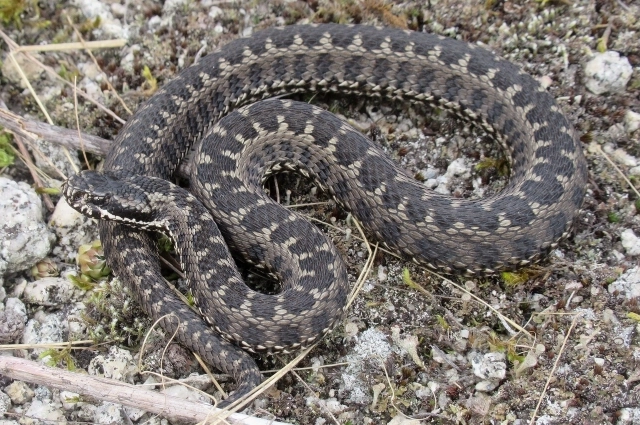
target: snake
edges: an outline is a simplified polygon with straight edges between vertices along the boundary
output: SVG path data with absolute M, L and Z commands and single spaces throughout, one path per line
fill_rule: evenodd
M 222 405 L 238 400 L 262 381 L 259 369 L 248 352 L 269 353 L 294 350 L 314 343 L 343 317 L 349 290 L 348 275 L 344 260 L 328 236 L 297 213 L 274 202 L 262 188 L 266 178 L 273 173 L 295 170 L 310 178 L 354 216 L 371 235 L 395 251 L 429 268 L 470 275 L 490 274 L 535 263 L 569 233 L 583 201 L 587 179 L 586 162 L 575 129 L 552 97 L 533 77 L 483 47 L 424 32 L 356 25 L 314 24 L 270 28 L 230 42 L 184 70 L 147 100 L 119 132 L 100 172 L 86 170 L 68 179 L 62 191 L 69 205 L 97 220 L 107 260 L 116 275 L 128 284 L 144 311 L 206 362 L 235 378 L 236 390 Z M 481 199 L 452 198 L 432 191 L 397 166 L 382 149 L 336 116 L 310 104 L 280 98 L 285 95 L 319 93 L 362 96 L 373 102 L 417 103 L 445 110 L 478 126 L 505 148 L 511 167 L 509 182 L 501 192 Z M 187 306 L 164 283 L 151 230 L 169 233 L 190 283 L 198 313 Z M 278 294 L 266 295 L 246 287 L 231 256 L 266 269 L 281 281 L 282 289 Z M 173 184 L 180 163 L 194 149 L 188 191 Z

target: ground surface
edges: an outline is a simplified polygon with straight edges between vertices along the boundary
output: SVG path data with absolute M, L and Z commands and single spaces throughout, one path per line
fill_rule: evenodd
M 636 195 L 595 146 L 611 153 L 622 172 L 638 186 L 638 178 L 629 171 L 640 162 L 640 131 L 630 132 L 624 123 L 629 110 L 640 114 L 640 2 L 604 1 L 547 2 L 457 1 L 406 2 L 356 1 L 265 1 L 209 2 L 131 0 L 124 3 L 105 1 L 100 22 L 89 16 L 92 2 L 7 2 L 26 6 L 19 19 L 8 19 L 3 30 L 19 45 L 77 41 L 67 15 L 87 40 L 127 37 L 125 48 L 94 50 L 98 63 L 131 111 L 152 93 L 154 81 L 160 86 L 195 59 L 241 34 L 246 35 L 270 26 L 308 22 L 368 23 L 428 31 L 483 45 L 517 64 L 545 84 L 578 129 L 588 158 L 590 175 L 585 202 L 572 235 L 540 265 L 510 276 L 474 280 L 452 277 L 454 281 L 486 303 L 482 304 L 440 277 L 386 254 L 377 254 L 372 271 L 343 325 L 338 328 L 299 365 L 312 368 L 298 372 L 304 383 L 289 374 L 251 408 L 254 414 L 298 424 L 347 423 L 402 423 L 402 414 L 431 423 L 528 423 L 544 391 L 536 423 L 631 423 L 633 415 L 640 422 L 640 350 L 638 343 L 637 299 L 630 299 L 633 285 L 638 296 L 638 256 L 620 242 L 622 233 L 630 230 L 640 237 L 640 218 Z M 504 163 L 499 150 L 487 137 L 443 112 L 363 102 L 351 99 L 321 98 L 313 101 L 339 114 L 384 146 L 388 153 L 428 185 L 457 196 L 482 196 L 498 189 L 504 180 Z M 97 321 L 79 334 L 65 335 L 69 339 L 104 338 L 136 353 L 144 326 L 124 296 L 98 297 L 94 290 L 74 296 L 86 306 L 85 318 Z M 125 120 L 130 116 L 82 51 L 43 53 L 39 59 L 69 81 L 76 75 L 80 86 Z M 585 65 L 599 48 L 619 52 L 635 68 L 628 84 L 618 93 L 595 95 L 585 88 Z M 337 229 L 325 227 L 344 254 L 355 282 L 367 258 L 367 247 L 354 237 L 359 232 L 331 202 L 304 209 L 316 218 L 333 224 Z M 56 124 L 75 129 L 73 90 L 37 73 L 32 83 Z M 43 118 L 30 94 L 4 72 L 0 81 L 0 97 L 15 113 Z M 79 101 L 79 126 L 85 132 L 111 139 L 121 126 L 91 103 Z M 290 204 L 328 201 L 295 176 L 277 180 L 279 194 L 292 189 Z M 176 378 L 201 371 L 184 350 L 173 344 L 165 373 Z M 50 257 L 64 269 L 73 269 L 68 252 L 73 248 L 60 248 Z M 27 305 L 30 317 L 43 312 L 67 311 L 67 307 Z M 259 358 L 261 369 L 278 369 L 287 358 Z M 17 165 L 4 170 L 12 179 L 29 181 L 23 167 Z M 96 331 L 115 316 L 130 328 Z M 9 294 L 27 274 L 7 276 L 4 286 Z M 77 367 L 86 367 L 97 351 L 74 355 Z M 93 420 L 70 408 L 64 412 L 68 420 Z M 158 367 L 158 353 L 145 356 L 148 367 Z M 411 287 L 403 277 L 405 267 L 412 281 L 424 288 L 424 292 Z M 626 288 L 618 279 L 636 273 Z M 267 186 L 275 194 L 275 181 Z M 158 351 L 165 340 L 159 336 Z

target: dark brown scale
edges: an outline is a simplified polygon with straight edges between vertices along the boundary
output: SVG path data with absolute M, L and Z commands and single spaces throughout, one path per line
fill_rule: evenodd
M 541 90 L 535 80 L 507 62 L 478 47 L 428 34 L 361 26 L 322 25 L 275 28 L 230 43 L 184 71 L 149 100 L 118 135 L 104 168 L 132 175 L 140 174 L 170 179 L 192 144 L 210 130 L 220 118 L 246 103 L 286 93 L 331 92 L 433 104 L 474 120 L 509 147 L 513 168 L 511 185 L 500 195 L 485 200 L 465 202 L 415 193 L 415 183 L 398 171 L 388 171 L 380 178 L 381 159 L 362 149 L 352 153 L 347 146 L 337 145 L 334 163 L 316 161 L 336 194 L 355 188 L 361 191 L 342 201 L 386 243 L 426 263 L 450 271 L 488 273 L 535 260 L 567 232 L 583 198 L 587 173 L 585 162 L 573 130 L 548 93 Z M 123 226 L 102 222 L 101 236 L 109 262 L 117 275 L 131 285 L 145 311 L 155 319 L 170 313 L 181 322 L 177 335 L 180 341 L 219 369 L 233 375 L 240 385 L 234 397 L 239 397 L 260 381 L 258 370 L 245 353 L 218 344 L 200 317 L 178 302 L 157 275 L 147 277 L 147 270 L 157 266 L 157 257 L 147 236 Z M 347 274 L 329 265 L 337 258 L 333 248 L 326 249 L 324 236 L 296 218 L 289 234 L 284 227 L 262 238 L 266 246 L 251 246 L 246 254 L 260 256 L 286 269 L 274 271 L 290 282 L 302 282 L 308 295 L 316 283 L 324 295 L 316 307 L 325 307 L 316 314 L 296 304 L 282 308 L 245 301 L 245 307 L 228 321 L 240 332 L 250 331 L 257 319 L 246 314 L 256 314 L 267 323 L 285 311 L 306 317 L 290 326 L 304 335 L 317 334 L 340 313 Z M 238 234 L 223 222 L 221 228 L 230 247 L 240 248 L 248 237 L 256 241 L 255 232 L 278 223 L 252 223 L 266 212 L 279 221 L 289 220 L 268 206 L 232 205 L 241 228 L 254 229 L 253 235 Z M 341 164 L 353 164 L 356 157 L 360 162 L 355 182 L 327 173 Z M 405 215 L 381 216 L 378 208 L 394 210 L 401 201 L 413 207 Z M 387 192 L 377 196 L 362 195 L 378 190 L 385 178 L 388 184 Z M 178 320 L 161 322 L 169 334 L 176 330 Z M 283 161 L 274 149 L 273 161 L 290 162 L 301 152 L 294 149 L 289 160 Z M 291 335 L 270 335 L 268 339 L 292 340 Z M 428 225 L 418 230 L 421 217 Z M 331 274 L 339 281 L 327 283 Z M 249 338 L 239 334 L 238 339 L 246 342 Z M 244 198 L 236 192 L 234 202 Z M 237 190 L 240 181 L 230 182 Z M 260 148 L 252 154 L 259 159 Z M 320 284 L 311 275 L 320 275 Z

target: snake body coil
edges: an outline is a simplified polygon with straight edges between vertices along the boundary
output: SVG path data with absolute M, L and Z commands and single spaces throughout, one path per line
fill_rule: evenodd
M 348 290 L 346 269 L 337 251 L 322 233 L 299 216 L 274 204 L 260 188 L 266 172 L 292 167 L 312 176 L 363 223 L 365 227 L 392 248 L 424 264 L 452 272 L 487 273 L 526 264 L 538 258 L 567 233 L 584 197 L 587 174 L 585 160 L 571 125 L 549 95 L 529 75 L 481 48 L 430 34 L 362 26 L 319 25 L 275 28 L 232 42 L 181 73 L 144 104 L 120 133 L 104 167 L 109 177 L 132 184 L 120 200 L 129 207 L 138 205 L 141 192 L 163 188 L 149 196 L 164 204 L 176 202 L 176 189 L 152 179 L 150 186 L 135 180 L 140 175 L 169 180 L 195 141 L 205 138 L 197 147 L 191 179 L 192 189 L 213 215 L 228 245 L 247 261 L 266 264 L 283 282 L 283 292 L 270 297 L 247 289 L 228 258 L 218 259 L 214 255 L 225 255 L 221 237 L 197 220 L 212 221 L 190 201 L 177 205 L 184 212 L 186 237 L 173 235 L 178 246 L 196 234 L 203 242 L 200 248 L 182 248 L 181 258 L 186 268 L 199 268 L 204 258 L 213 258 L 192 279 L 196 302 L 206 320 L 228 340 L 249 350 L 269 352 L 307 344 L 332 327 L 342 312 Z M 429 191 L 402 172 L 374 145 L 334 116 L 309 105 L 288 101 L 265 101 L 231 112 L 245 104 L 277 95 L 305 92 L 334 92 L 433 104 L 477 122 L 509 149 L 513 171 L 508 186 L 500 194 L 480 200 L 453 199 Z M 101 236 L 107 257 L 116 274 L 131 285 L 145 311 L 155 319 L 163 317 L 162 326 L 208 362 L 235 377 L 239 384 L 235 397 L 243 395 L 261 380 L 253 359 L 220 338 L 166 288 L 159 274 L 157 255 L 148 236 L 125 226 L 105 221 L 101 223 Z M 85 206 L 101 182 L 71 180 L 64 192 L 74 207 L 94 216 L 115 221 L 114 212 Z M 108 189 L 98 203 L 112 200 L 116 190 Z

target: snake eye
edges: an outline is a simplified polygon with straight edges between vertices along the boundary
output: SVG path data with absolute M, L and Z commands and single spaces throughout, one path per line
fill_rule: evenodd
M 72 205 L 76 205 L 81 204 L 81 202 L 83 198 L 83 193 L 80 191 L 75 191 L 67 195 L 68 202 Z

